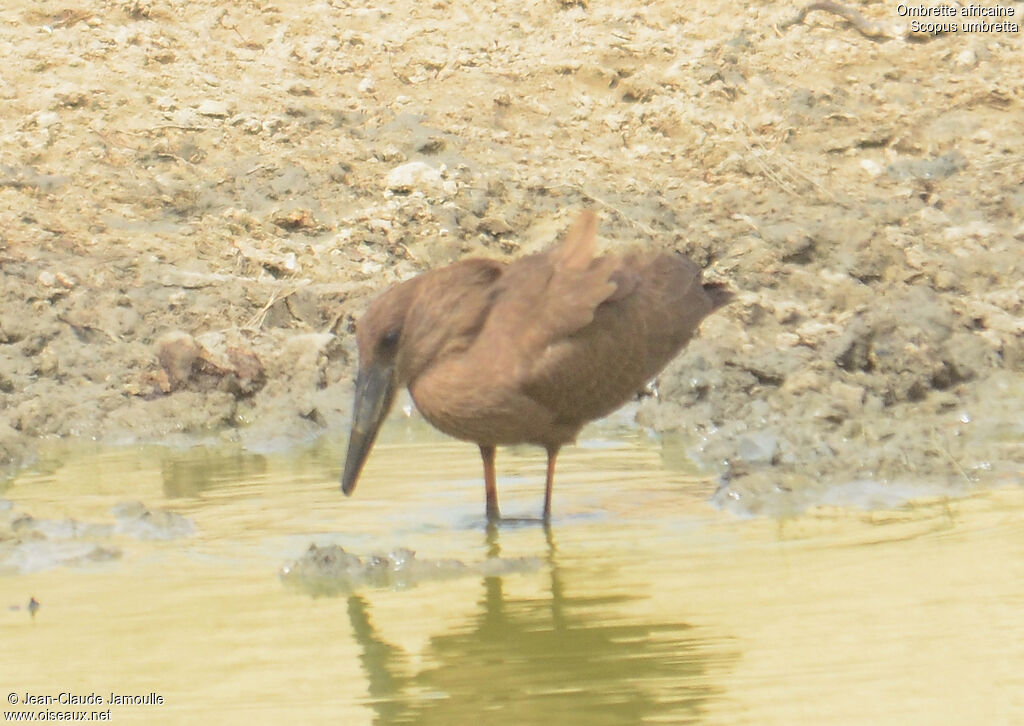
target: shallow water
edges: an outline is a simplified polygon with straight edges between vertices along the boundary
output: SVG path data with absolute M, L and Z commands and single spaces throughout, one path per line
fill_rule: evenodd
M 1024 718 L 1024 493 L 1012 486 L 870 512 L 823 506 L 787 519 L 742 519 L 707 504 L 713 486 L 641 436 L 596 433 L 560 457 L 551 533 L 530 522 L 485 531 L 479 459 L 475 447 L 394 425 L 374 451 L 353 498 L 342 497 L 336 483 L 344 441 L 333 440 L 286 453 L 253 454 L 223 447 L 74 449 L 16 478 L 3 494 L 13 509 L 43 520 L 113 523 L 112 506 L 128 499 L 175 511 L 195 523 L 193 536 L 157 541 L 116 532 L 97 540 L 120 557 L 0 576 L 0 684 L 16 695 L 159 695 L 163 705 L 31 706 L 28 711 L 111 710 L 112 721 L 157 723 L 509 723 L 904 724 L 1015 723 Z M 277 576 L 312 544 L 339 544 L 359 557 L 408 547 L 425 560 L 455 558 L 470 566 L 470 573 L 393 590 L 364 586 L 349 594 L 318 596 Z M 499 495 L 505 516 L 536 517 L 541 507 L 544 461 L 538 450 L 499 450 Z M 498 555 L 537 563 L 510 575 L 475 574 L 471 567 Z M 34 618 L 25 607 L 31 596 L 41 604 Z M 25 569 L 46 563 L 28 558 Z

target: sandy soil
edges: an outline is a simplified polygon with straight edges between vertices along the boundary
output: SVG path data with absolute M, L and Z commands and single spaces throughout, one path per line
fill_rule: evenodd
M 1024 462 L 1024 123 L 1024 50 L 1019 32 L 957 33 L 915 38 L 888 3 L 856 6 L 886 33 L 872 39 L 836 14 L 818 11 L 785 28 L 798 3 L 753 3 L 743 11 L 720 3 L 484 2 L 226 2 L 222 0 L 9 0 L 0 11 L 0 263 L 0 459 L 9 469 L 30 459 L 41 441 L 60 436 L 130 441 L 211 434 L 255 446 L 282 445 L 347 425 L 353 364 L 351 327 L 373 293 L 392 281 L 473 253 L 508 258 L 548 245 L 583 206 L 600 211 L 604 245 L 656 245 L 683 250 L 738 292 L 737 302 L 705 323 L 702 336 L 661 376 L 659 401 L 647 399 L 638 411 L 641 423 L 689 437 L 695 456 L 724 478 L 719 497 L 755 509 L 835 481 L 863 479 L 987 484 L 1019 479 Z

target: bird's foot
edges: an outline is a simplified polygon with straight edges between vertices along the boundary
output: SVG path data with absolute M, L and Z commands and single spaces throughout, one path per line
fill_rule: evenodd
M 488 518 L 488 526 L 517 526 L 536 525 L 538 524 L 546 526 L 550 525 L 550 520 L 542 517 L 500 517 L 493 519 Z

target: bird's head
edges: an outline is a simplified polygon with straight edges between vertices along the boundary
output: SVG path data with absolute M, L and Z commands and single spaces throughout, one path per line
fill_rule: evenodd
M 357 324 L 356 336 L 359 355 L 359 366 L 356 381 L 350 438 L 342 480 L 342 491 L 347 495 L 351 494 L 380 427 L 391 407 L 396 392 L 407 380 L 400 356 L 406 318 L 415 296 L 418 277 L 391 287 L 372 302 L 369 308 Z
M 502 273 L 502 264 L 491 260 L 471 259 L 428 272 L 410 280 L 393 285 L 375 299 L 357 324 L 357 341 L 359 362 L 348 452 L 342 477 L 342 492 L 350 495 L 380 427 L 391 407 L 396 393 L 431 366 L 463 352 L 472 344 L 485 322 L 496 291 L 495 285 Z

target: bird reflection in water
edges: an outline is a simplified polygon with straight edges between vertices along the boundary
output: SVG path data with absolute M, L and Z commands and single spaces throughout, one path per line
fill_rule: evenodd
M 348 613 L 368 684 L 367 705 L 374 710 L 376 724 L 418 723 L 559 724 L 623 724 L 658 718 L 684 723 L 699 720 L 705 703 L 717 694 L 707 675 L 708 668 L 728 668 L 737 656 L 731 653 L 724 656 L 684 622 L 640 622 L 615 610 L 641 597 L 625 595 L 570 596 L 563 581 L 577 579 L 562 572 L 550 530 L 548 531 L 550 588 L 545 598 L 516 598 L 505 596 L 503 576 L 482 577 L 482 596 L 476 616 L 463 623 L 447 623 L 445 632 L 431 637 L 425 653 L 414 661 L 427 664 L 416 672 L 411 655 L 389 642 L 373 627 L 371 597 L 356 594 L 347 597 Z M 495 528 L 488 528 L 489 556 L 501 555 Z

